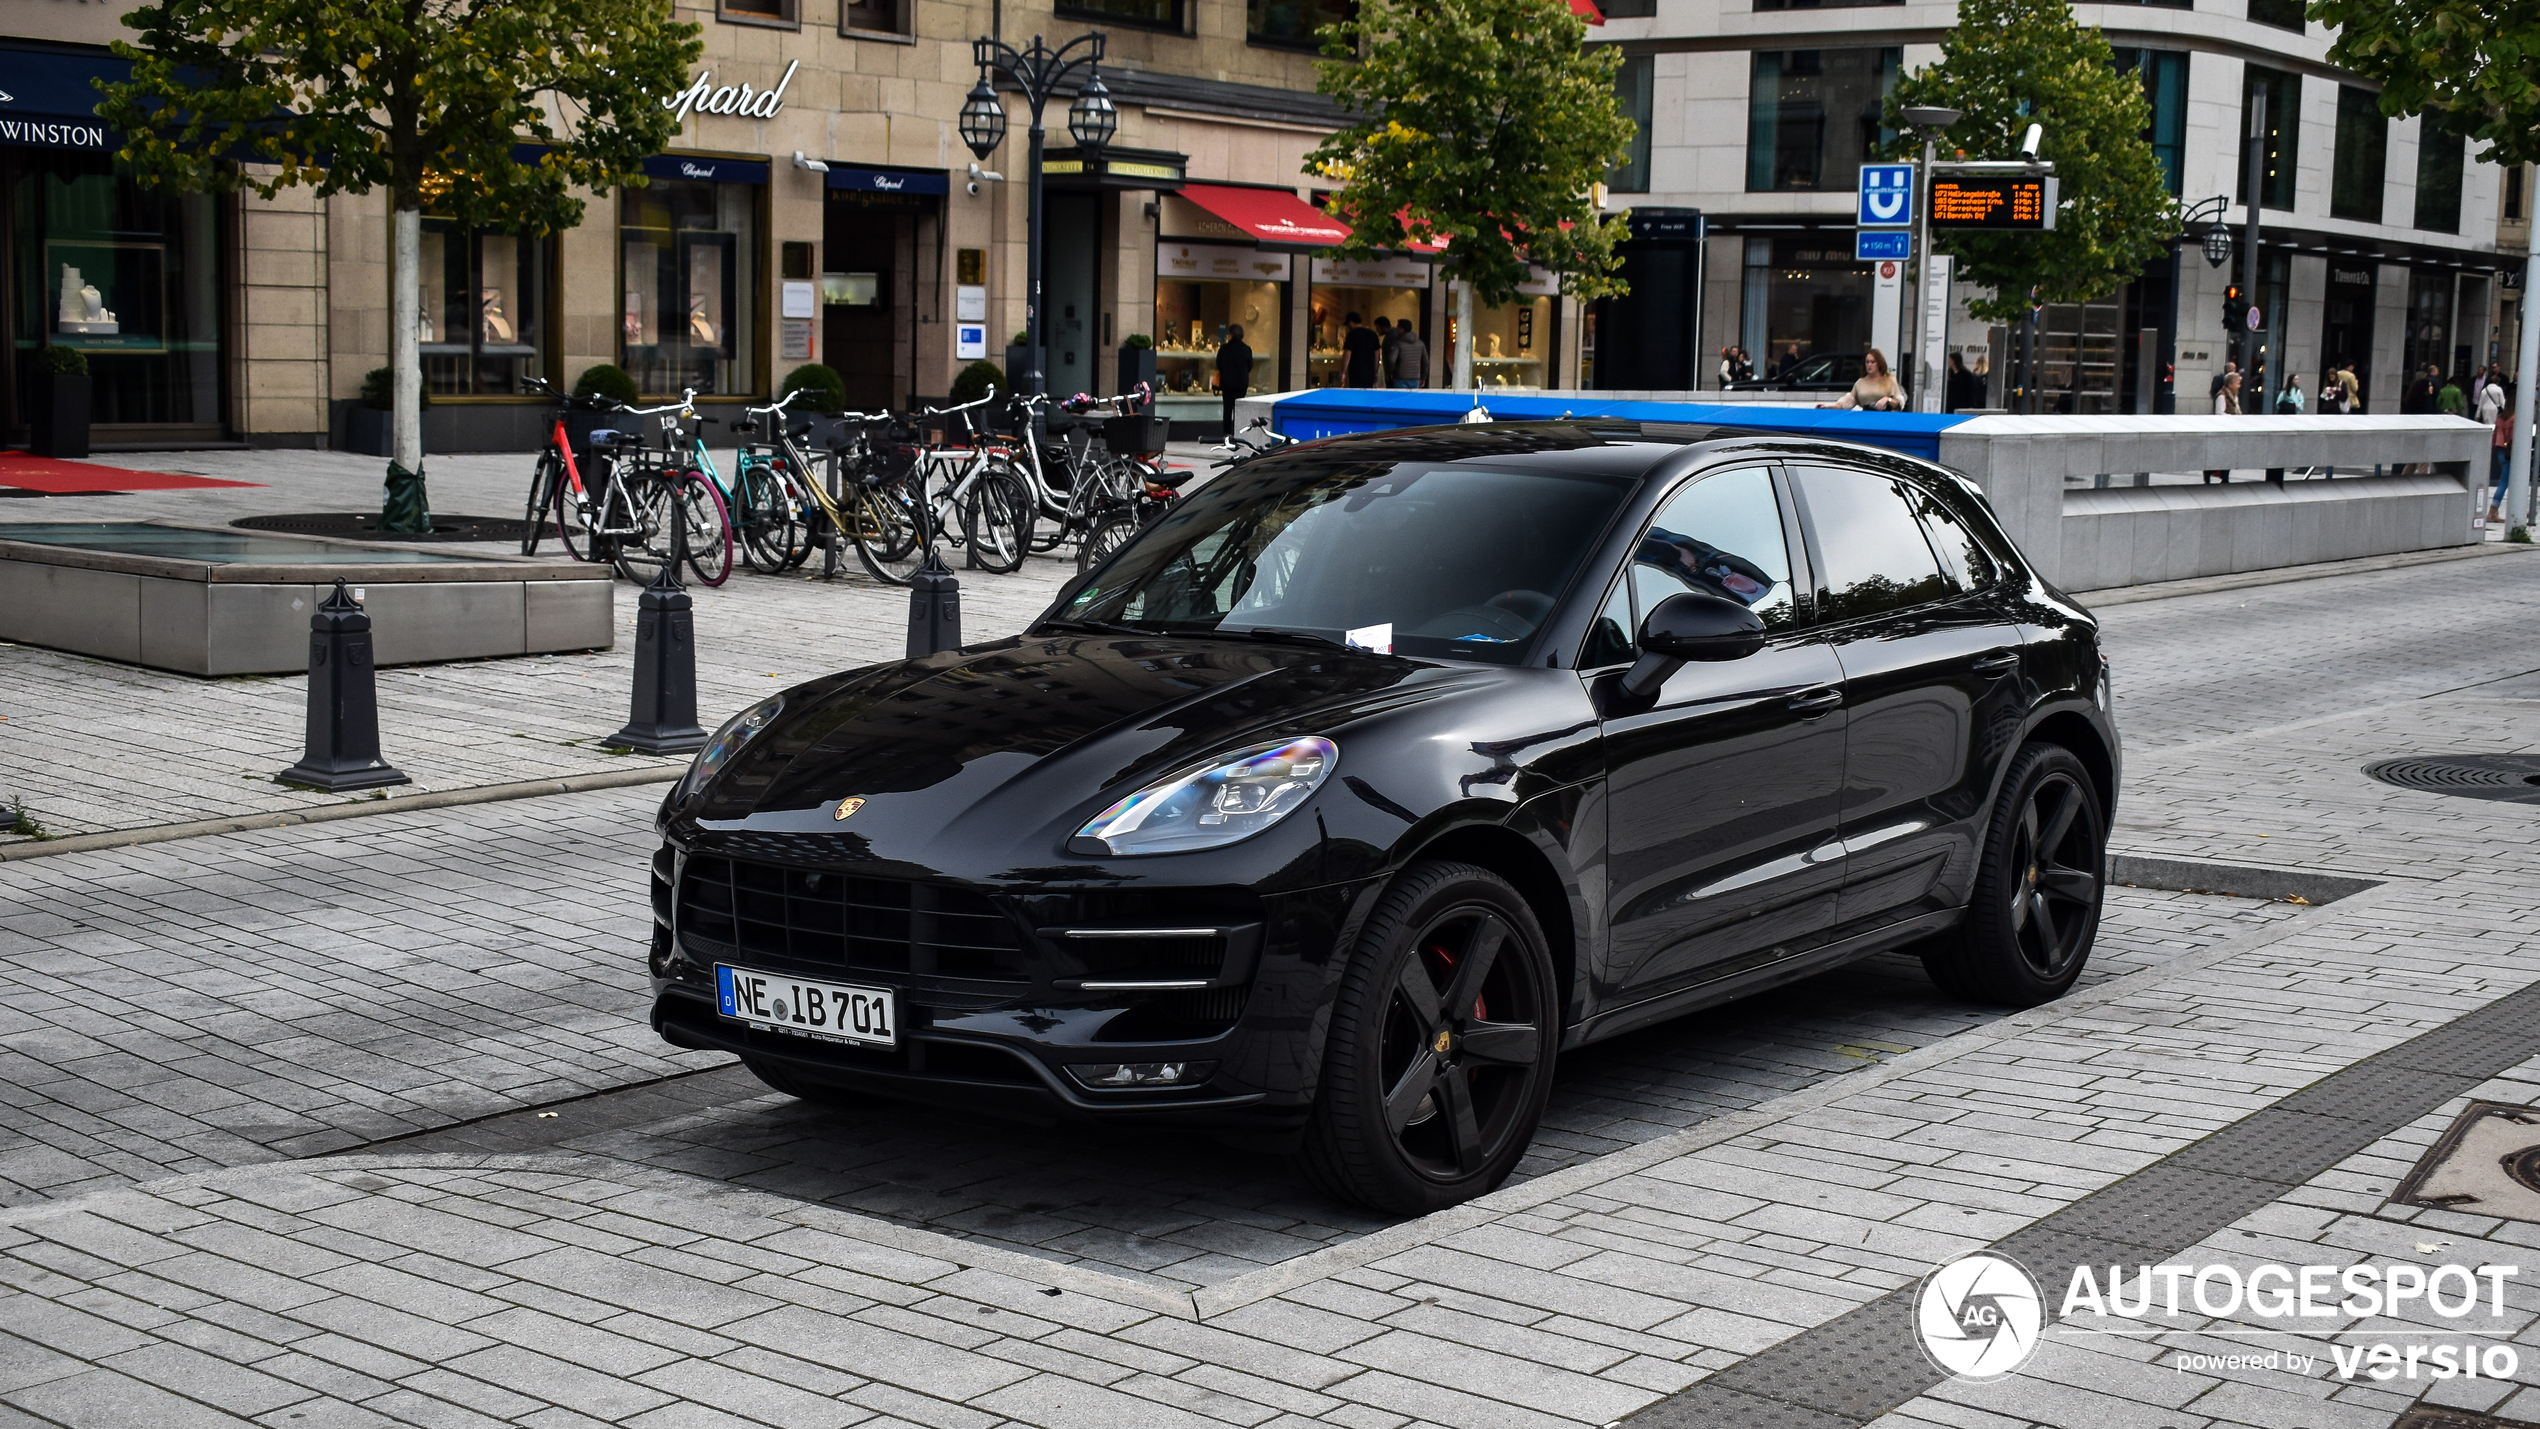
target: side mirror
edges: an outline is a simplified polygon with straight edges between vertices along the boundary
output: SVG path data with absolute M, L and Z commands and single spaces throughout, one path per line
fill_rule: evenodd
M 1750 608 L 1724 597 L 1700 592 L 1682 592 L 1659 603 L 1644 620 L 1637 640 L 1641 656 L 1619 683 L 1623 693 L 1635 699 L 1650 697 L 1686 662 L 1722 662 L 1745 658 L 1761 650 L 1767 642 L 1765 624 Z

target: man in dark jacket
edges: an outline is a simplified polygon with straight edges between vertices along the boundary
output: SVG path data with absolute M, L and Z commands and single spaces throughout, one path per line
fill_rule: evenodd
M 1216 367 L 1222 402 L 1225 433 L 1230 436 L 1235 432 L 1236 403 L 1248 390 L 1254 354 L 1243 340 L 1243 329 L 1239 323 L 1227 326 L 1227 339 L 1216 352 Z
M 1394 343 L 1389 355 L 1392 386 L 1399 389 L 1417 390 L 1424 387 L 1428 350 L 1418 331 L 1407 321 L 1396 323 Z
M 2414 375 L 2403 390 L 2400 409 L 2403 414 L 2433 414 L 2438 410 L 2439 386 L 2436 375 L 2439 369 L 2430 364 L 2425 370 Z
M 1360 314 L 1354 311 L 1346 314 L 1342 344 L 1344 359 L 1343 385 L 1355 388 L 1369 388 L 1377 385 L 1380 339 L 1373 330 L 1363 325 Z

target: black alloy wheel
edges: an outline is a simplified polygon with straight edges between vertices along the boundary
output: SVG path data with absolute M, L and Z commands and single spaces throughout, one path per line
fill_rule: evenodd
M 1390 888 L 1360 934 L 1332 1014 L 1322 1087 L 1302 1151 L 1307 1174 L 1326 1192 L 1385 1211 L 1417 1215 L 1481 1195 L 1507 1178 L 1530 1143 L 1548 1096 L 1557 1045 L 1559 1001 L 1543 934 L 1527 904 L 1504 880 L 1474 865 L 1439 862 L 1413 865 Z
M 2106 819 L 2096 787 L 2079 759 L 2061 746 L 2035 743 L 2021 750 L 2006 773 L 1990 826 L 1967 917 L 1961 927 L 1923 950 L 1926 969 L 1938 986 L 1960 996 L 2017 1007 L 2034 1006 L 2061 996 L 2078 979 L 2094 942 L 2104 889 Z

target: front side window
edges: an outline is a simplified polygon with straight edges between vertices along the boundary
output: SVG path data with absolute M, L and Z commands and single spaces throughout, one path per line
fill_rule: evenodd
M 2387 157 L 2387 119 L 2380 110 L 2377 92 L 2354 86 L 2340 86 L 2339 93 L 2330 207 L 2331 217 L 2375 223 L 2382 221 Z
M 1822 561 L 1819 616 L 1828 621 L 1851 620 L 1935 601 L 1953 593 L 1915 512 L 1920 495 L 1895 479 L 1851 468 L 1806 465 L 1795 470 Z
M 420 347 L 426 391 L 439 396 L 519 394 L 523 377 L 543 375 L 546 244 L 527 236 L 463 227 L 448 219 L 425 217 L 420 247 Z
M 1856 185 L 1859 165 L 1871 159 L 1879 143 L 1893 135 L 1881 126 L 1882 105 L 1902 69 L 1900 47 L 1759 51 L 1752 58 L 1747 190 L 1751 191 L 1851 191 Z
M 1310 461 L 1299 458 L 1251 463 L 1201 488 L 1138 538 L 1065 608 L 1064 618 L 1175 633 L 1266 633 L 1304 636 L 1411 655 L 1517 664 L 1608 526 L 1630 483 L 1610 477 L 1411 461 Z
M 757 390 L 755 315 L 759 237 L 757 185 L 656 177 L 647 185 L 621 191 L 621 361 L 646 394 L 674 395 L 691 386 L 701 393 L 751 393 Z
M 2249 136 L 2249 115 L 2263 96 L 2266 109 L 2260 204 L 2264 207 L 2289 210 L 2295 207 L 2301 82 L 2298 75 L 2249 64 L 2244 76 L 2244 101 L 2238 121 L 2241 138 L 2235 170 L 2237 184 L 2245 185 L 2252 141 Z M 2238 201 L 2247 203 L 2247 193 L 2239 192 Z
M 2462 135 L 2449 129 L 2439 115 L 2429 111 L 2421 119 L 2414 211 L 2414 227 L 2424 230 L 2456 234 L 2459 230 L 2465 142 Z
M 1770 631 L 1788 630 L 1795 622 L 1787 546 L 1778 503 L 1768 470 L 1757 466 L 1725 472 L 1700 480 L 1671 500 L 1654 520 L 1634 552 L 1630 580 L 1638 620 L 1675 593 L 1698 591 L 1734 600 L 1755 611 Z

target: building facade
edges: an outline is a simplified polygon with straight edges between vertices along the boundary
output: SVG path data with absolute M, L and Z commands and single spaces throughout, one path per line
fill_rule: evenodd
M 1880 102 L 1902 74 L 1934 62 L 1957 7 L 1948 0 L 1613 0 L 1598 41 L 1624 50 L 1619 93 L 1645 135 L 1613 180 L 1613 203 L 1645 212 L 1701 213 L 1701 241 L 1634 242 L 1626 275 L 1660 311 L 1599 311 L 1589 319 L 1600 387 L 1717 387 L 1719 349 L 1741 345 L 1763 366 L 1797 353 L 1898 351 L 1895 293 L 1883 293 L 1877 265 L 1852 261 L 1857 170 L 1881 139 Z M 2304 21 L 2302 0 L 2183 0 L 2179 3 L 2078 3 L 2077 18 L 2100 29 L 2151 99 L 2151 142 L 2182 205 L 2222 195 L 2236 241 L 2247 213 L 2242 186 L 2248 113 L 2262 95 L 2267 103 L 2257 289 L 2271 377 L 2297 372 L 2310 392 L 2323 363 L 2354 361 L 2373 411 L 2396 410 L 2404 371 L 2512 362 L 2514 300 L 2503 275 L 2520 264 L 2530 199 L 2502 169 L 2468 159 L 2469 143 L 2428 121 L 2383 119 L 2372 85 L 2328 62 L 2329 31 Z M 2191 236 L 2176 262 L 2160 262 L 2102 302 L 2044 308 L 2034 336 L 2039 409 L 2099 413 L 2199 406 L 2230 350 L 2221 318 L 2224 293 L 2242 267 L 2209 265 Z M 1949 350 L 1990 373 L 1997 404 L 2017 332 L 1970 321 L 1957 292 Z

